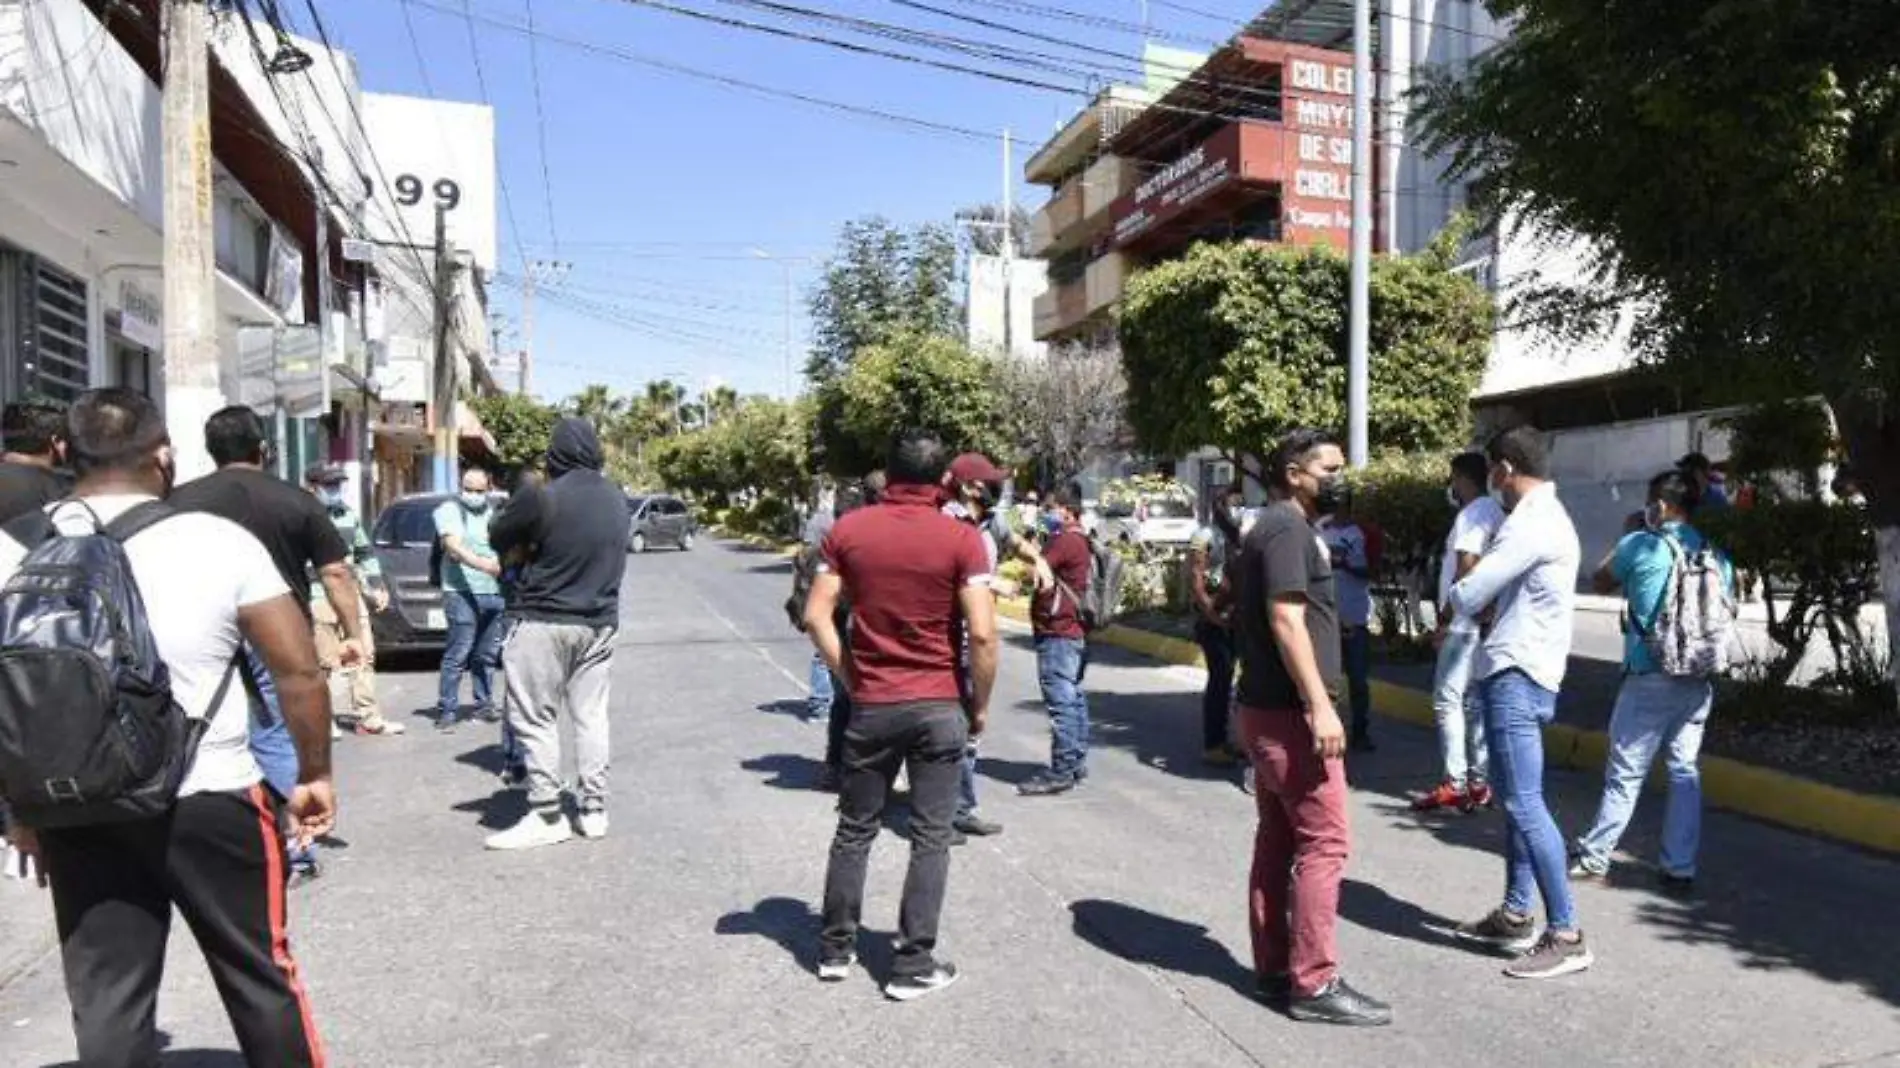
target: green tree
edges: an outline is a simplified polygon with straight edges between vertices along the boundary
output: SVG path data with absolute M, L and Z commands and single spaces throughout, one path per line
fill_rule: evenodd
M 809 300 L 814 339 L 808 373 L 818 382 L 842 375 L 860 351 L 902 333 L 954 334 L 958 327 L 956 291 L 957 246 L 953 233 L 944 226 L 927 225 L 906 229 L 874 216 L 845 223 L 838 244 Z
M 1638 5 L 1579 0 L 1494 0 L 1490 8 L 1513 23 L 1512 37 L 1486 53 L 1461 79 L 1444 74 L 1424 85 L 1419 102 L 1424 146 L 1451 154 L 1455 172 L 1483 183 L 1500 207 L 1533 227 L 1583 237 L 1598 251 L 1598 269 L 1588 286 L 1532 291 L 1570 337 L 1603 329 L 1604 311 L 1629 300 L 1642 319 L 1633 335 L 1686 393 L 1709 403 L 1820 395 L 1831 407 L 1850 461 L 1862 478 L 1878 543 L 1890 638 L 1900 638 L 1900 349 L 1900 74 L 1900 5 L 1816 0 L 1664 0 Z
M 564 413 L 586 419 L 604 434 L 611 430 L 628 409 L 629 403 L 627 398 L 615 395 L 608 386 L 600 384 L 589 384 L 578 393 L 561 404 Z
M 1348 261 L 1332 249 L 1233 243 L 1197 245 L 1187 256 L 1139 274 L 1129 287 L 1119 322 L 1131 425 L 1141 445 L 1154 452 L 1175 455 L 1213 444 L 1234 456 L 1256 451 L 1288 429 L 1298 426 L 1345 427 Z M 1374 448 L 1408 451 L 1461 445 L 1468 433 L 1468 400 L 1483 370 L 1492 332 L 1492 305 L 1488 294 L 1472 280 L 1448 271 L 1459 232 L 1449 229 L 1429 250 L 1414 257 L 1378 259 L 1371 277 L 1371 366 L 1369 428 Z
M 942 336 L 901 335 L 863 351 L 835 386 L 840 438 L 850 446 L 840 452 L 852 461 L 834 474 L 857 474 L 877 464 L 893 436 L 902 429 L 921 427 L 937 431 L 953 453 L 973 449 L 1000 456 L 1007 450 L 993 369 L 987 360 L 970 352 L 961 342 Z M 820 396 L 821 411 L 827 398 Z
M 533 464 L 545 455 L 559 413 L 556 408 L 539 403 L 529 396 L 511 393 L 473 397 L 470 403 L 496 442 L 498 458 L 509 468 L 518 468 Z

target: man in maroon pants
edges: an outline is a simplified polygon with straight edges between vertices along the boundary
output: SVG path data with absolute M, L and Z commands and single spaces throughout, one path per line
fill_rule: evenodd
M 1262 997 L 1284 1005 L 1293 1019 L 1356 1026 L 1383 1026 L 1391 1021 L 1390 1007 L 1351 988 L 1338 973 L 1335 934 L 1340 886 L 1349 852 L 1344 728 L 1333 705 L 1341 679 L 1339 624 L 1329 553 L 1311 524 L 1337 506 L 1344 492 L 1344 457 L 1336 442 L 1319 430 L 1296 430 L 1282 439 L 1268 458 L 1267 475 L 1271 499 L 1248 534 L 1240 552 L 1236 612 L 1241 664 L 1239 731 L 1256 775 L 1259 820 L 1250 881 L 1250 916 L 1255 966 Z

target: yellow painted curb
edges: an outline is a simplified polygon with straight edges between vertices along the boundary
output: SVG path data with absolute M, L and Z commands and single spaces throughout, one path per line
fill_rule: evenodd
M 1712 754 L 1701 759 L 1703 795 L 1710 804 L 1779 825 L 1884 852 L 1900 854 L 1900 800 L 1859 793 Z M 1558 766 L 1600 773 L 1607 759 L 1609 741 L 1606 733 L 1553 723 L 1544 729 L 1546 760 Z M 1089 638 L 1171 664 L 1204 667 L 1199 647 L 1189 640 L 1114 624 Z M 1380 715 L 1430 729 L 1436 725 L 1431 696 L 1424 691 L 1376 679 L 1371 682 L 1373 702 Z M 1027 622 L 1027 605 L 1019 599 L 999 602 L 999 611 L 1006 617 Z

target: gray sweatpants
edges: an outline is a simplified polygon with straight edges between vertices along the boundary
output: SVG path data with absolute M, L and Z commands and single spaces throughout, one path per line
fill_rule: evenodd
M 561 737 L 558 715 L 564 705 L 572 717 L 577 771 L 577 802 L 583 811 L 605 809 L 609 760 L 609 682 L 615 627 L 520 620 L 509 635 L 501 655 L 506 679 L 506 716 L 521 749 L 528 774 L 529 803 L 537 806 L 558 804 L 561 792 Z

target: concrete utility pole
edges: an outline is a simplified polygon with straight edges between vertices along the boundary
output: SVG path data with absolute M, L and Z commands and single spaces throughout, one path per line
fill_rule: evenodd
M 531 261 L 527 266 L 523 287 L 522 345 L 518 361 L 518 394 L 525 397 L 530 393 L 534 315 L 533 308 L 536 282 L 537 264 Z
M 200 429 L 211 413 L 224 406 L 217 351 L 212 160 L 208 76 L 208 12 L 205 0 L 167 0 L 163 7 L 162 165 L 163 179 L 164 350 L 162 356 L 166 420 L 171 428 L 178 479 L 182 481 L 208 474 L 213 468 Z
M 1013 187 L 1012 142 L 1010 130 L 1005 127 L 1002 137 L 1002 154 L 1003 180 L 1001 245 L 1003 272 L 1002 308 L 1003 312 L 1003 348 L 1006 356 L 1014 356 L 1013 331 L 1013 293 L 1015 250 L 1013 240 L 1013 212 L 1014 208 Z
M 1348 456 L 1353 467 L 1364 467 L 1369 460 L 1369 276 L 1371 252 L 1371 109 L 1372 89 L 1370 0 L 1353 0 L 1353 140 L 1351 201 L 1348 399 L 1347 404 L 1349 421 Z
M 434 391 L 435 425 L 434 487 L 440 492 L 454 492 L 454 469 L 457 456 L 456 371 L 450 349 L 450 319 L 455 267 L 446 236 L 446 206 L 439 202 L 436 209 L 433 293 L 435 373 Z

